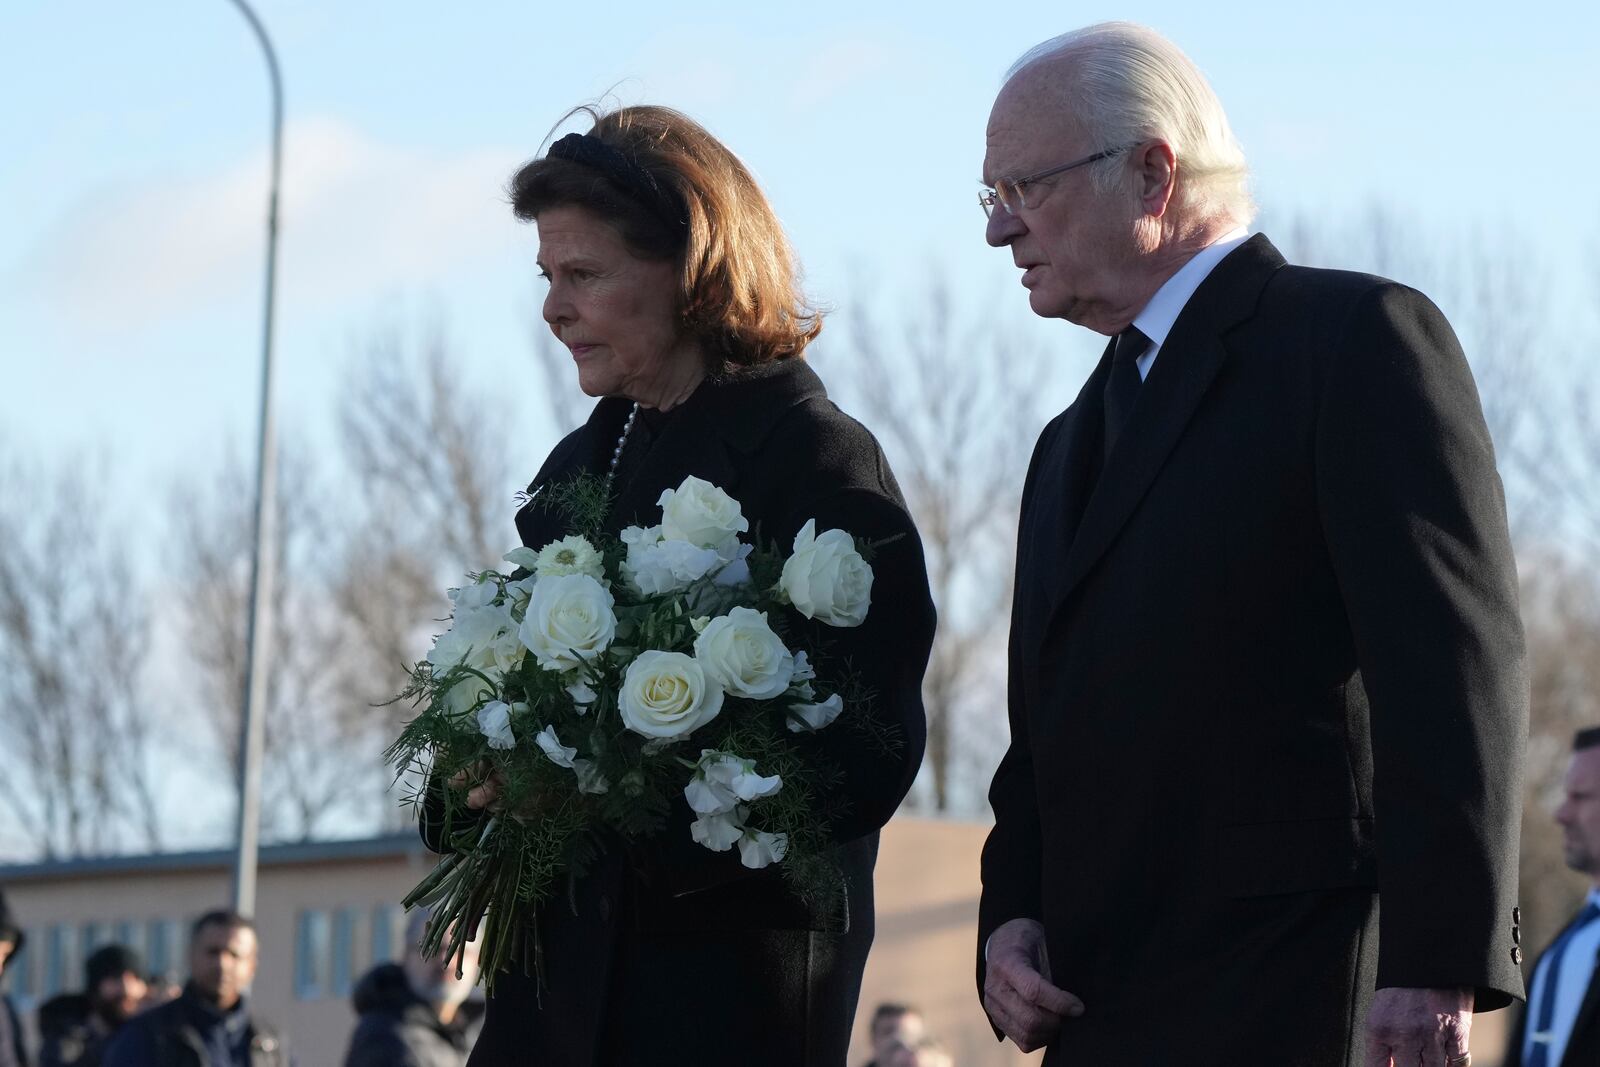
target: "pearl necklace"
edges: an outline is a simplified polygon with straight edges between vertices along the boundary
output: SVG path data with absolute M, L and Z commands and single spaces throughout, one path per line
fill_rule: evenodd
M 628 437 L 634 425 L 640 409 L 640 404 L 635 401 L 625 422 L 624 426 L 615 446 L 609 462 L 605 483 L 606 494 L 609 496 L 616 471 Z

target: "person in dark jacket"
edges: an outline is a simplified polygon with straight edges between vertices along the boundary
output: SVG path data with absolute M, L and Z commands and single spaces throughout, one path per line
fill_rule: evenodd
M 28 1063 L 19 1020 L 8 996 L 0 991 L 0 1067 L 27 1067 Z M 8 960 L 22 949 L 25 941 L 23 932 L 13 917 L 2 890 L 0 893 L 0 983 L 3 983 Z
M 148 988 L 142 976 L 138 953 L 122 945 L 104 945 L 91 954 L 85 964 L 85 989 L 82 993 L 58 995 L 39 1007 L 39 1025 L 41 1034 L 40 1067 L 100 1067 L 105 1050 L 116 1033 L 142 1008 Z
M 252 1017 L 246 992 L 254 976 L 257 962 L 257 939 L 253 923 L 234 912 L 214 911 L 199 917 L 192 930 L 190 956 L 191 977 L 179 998 L 135 1017 L 122 1029 L 105 1052 L 104 1067 L 289 1067 L 290 1060 L 281 1040 L 270 1028 Z
M 844 725 L 808 736 L 807 746 L 840 773 L 830 839 L 846 892 L 837 905 L 807 902 L 791 891 L 779 866 L 747 869 L 736 852 L 712 852 L 693 842 L 689 805 L 677 799 L 660 834 L 648 840 L 608 848 L 537 919 L 545 983 L 515 967 L 497 976 L 471 1063 L 727 1067 L 844 1064 L 874 924 L 873 877 L 879 833 L 913 783 L 927 737 L 920 689 L 936 622 L 920 539 L 877 440 L 833 403 L 803 354 L 822 326 L 799 292 L 788 242 L 760 187 L 730 150 L 693 121 L 664 107 L 630 107 L 597 115 L 590 133 L 564 136 L 512 178 L 513 210 L 538 228 L 538 263 L 549 284 L 542 316 L 572 354 L 580 389 L 599 400 L 586 424 L 558 443 L 536 476 L 516 525 L 524 545 L 538 549 L 572 532 L 539 493 L 583 473 L 610 486 L 609 531 L 659 521 L 661 495 L 694 475 L 737 499 L 750 530 L 787 551 L 808 522 L 877 543 L 870 612 L 857 628 L 830 629 L 793 614 L 791 631 L 800 647 L 827 648 L 831 662 L 850 665 L 863 690 L 875 693 L 876 740 Z M 442 822 L 494 803 L 493 780 L 435 788 L 423 813 L 422 834 L 434 849 L 445 848 Z
M 359 981 L 352 997 L 359 1019 L 343 1067 L 465 1067 L 482 1015 L 482 1004 L 468 999 L 477 978 L 476 942 L 469 943 L 460 978 L 456 974 L 453 958 L 421 956 L 420 948 L 428 913 L 416 912 L 409 923 L 406 955 L 401 963 L 387 962 L 377 965 Z

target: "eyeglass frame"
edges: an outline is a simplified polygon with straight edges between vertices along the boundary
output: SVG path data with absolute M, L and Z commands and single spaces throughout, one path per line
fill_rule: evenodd
M 978 196 L 986 218 L 992 218 L 993 207 L 998 203 L 1010 216 L 1017 214 L 999 194 L 999 183 L 1007 182 L 1016 189 L 1020 208 L 1027 206 L 1022 188 L 1028 184 L 1124 153 L 1137 146 L 1137 142 L 1122 147 L 1104 150 L 1062 165 L 1049 168 L 1015 180 L 1001 178 L 995 186 L 985 186 Z

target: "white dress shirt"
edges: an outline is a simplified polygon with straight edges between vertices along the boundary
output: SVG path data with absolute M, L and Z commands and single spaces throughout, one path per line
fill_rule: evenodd
M 1523 1050 L 1523 1062 L 1530 1058 L 1536 1042 L 1548 1041 L 1547 1065 L 1555 1067 L 1561 1063 L 1574 1024 L 1590 983 L 1596 976 L 1596 961 L 1600 951 L 1600 919 L 1596 919 L 1574 935 L 1562 955 L 1563 960 L 1550 1027 L 1547 1031 L 1537 1033 L 1537 1017 L 1549 978 L 1548 951 L 1535 972 L 1529 993 L 1527 1019 Z M 1589 891 L 1586 902 L 1600 906 L 1600 886 Z
M 1150 340 L 1151 346 L 1136 360 L 1141 380 L 1147 378 L 1150 369 L 1180 313 L 1198 287 L 1223 258 L 1247 240 L 1248 230 L 1239 226 L 1196 254 L 1167 280 L 1131 323 Z

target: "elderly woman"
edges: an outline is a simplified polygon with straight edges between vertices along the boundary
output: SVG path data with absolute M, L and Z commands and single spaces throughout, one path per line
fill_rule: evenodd
M 549 282 L 542 312 L 556 338 L 570 349 L 582 391 L 600 399 L 586 423 L 557 444 L 528 489 L 533 499 L 516 517 L 523 543 L 536 548 L 564 535 L 557 516 L 538 502 L 540 488 L 587 471 L 610 481 L 613 530 L 649 519 L 662 492 L 693 474 L 729 491 L 759 535 L 787 547 L 807 519 L 877 541 L 895 537 L 874 559 L 873 607 L 862 627 L 832 632 L 834 661 L 848 664 L 876 694 L 874 710 L 898 738 L 898 745 L 875 745 L 849 729 L 818 733 L 812 742 L 844 775 L 832 831 L 848 894 L 835 914 L 820 914 L 790 893 L 776 867 L 748 871 L 734 853 L 713 853 L 691 844 L 682 800 L 667 830 L 652 842 L 609 848 L 567 897 L 540 909 L 545 983 L 515 971 L 498 976 L 473 1065 L 792 1064 L 801 1067 L 843 1064 L 873 927 L 872 875 L 879 831 L 914 780 L 926 737 L 920 689 L 935 624 L 920 542 L 881 450 L 871 434 L 835 406 L 802 356 L 822 324 L 799 294 L 788 243 L 765 197 L 737 158 L 699 125 L 668 108 L 634 107 L 597 115 L 589 133 L 565 136 L 515 175 L 511 188 L 515 214 L 538 227 L 540 273 Z M 493 786 L 471 789 L 469 806 L 493 803 Z

